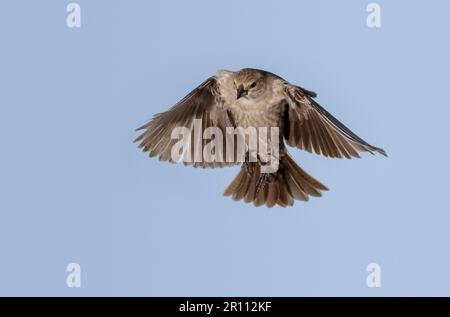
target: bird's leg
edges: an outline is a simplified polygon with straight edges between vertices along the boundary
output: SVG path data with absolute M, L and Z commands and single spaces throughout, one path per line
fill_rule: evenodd
M 267 183 L 269 177 L 269 173 L 260 173 L 260 175 L 258 181 L 256 185 L 256 196 L 262 189 L 263 191 Z M 260 159 L 259 154 L 258 156 L 258 160 L 260 165 L 262 166 L 267 165 L 267 163 Z
M 252 176 L 253 169 L 250 162 L 250 156 L 248 150 L 245 154 L 245 160 L 242 165 L 242 167 L 247 174 L 248 176 Z

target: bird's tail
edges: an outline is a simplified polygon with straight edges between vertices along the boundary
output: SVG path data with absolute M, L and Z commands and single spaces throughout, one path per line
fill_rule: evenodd
M 265 174 L 261 174 L 261 165 L 259 162 L 249 163 L 250 169 L 243 166 L 238 174 L 225 190 L 224 195 L 231 196 L 234 201 L 243 200 L 248 203 L 252 201 L 255 206 L 265 205 L 270 208 L 277 204 L 283 207 L 292 206 L 295 200 L 309 201 L 309 196 L 320 197 L 323 190 L 329 189 L 311 176 L 295 163 L 290 154 L 286 151 L 282 151 L 280 157 L 279 168 L 275 173 Z

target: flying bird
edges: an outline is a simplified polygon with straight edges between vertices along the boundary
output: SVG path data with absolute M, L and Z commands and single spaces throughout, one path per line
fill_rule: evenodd
M 283 207 L 292 206 L 295 200 L 308 201 L 310 196 L 320 197 L 328 188 L 297 165 L 288 151 L 287 145 L 331 158 L 345 158 L 360 157 L 359 152 L 379 153 L 387 157 L 383 149 L 368 144 L 335 118 L 315 101 L 316 93 L 295 85 L 268 71 L 246 68 L 239 71 L 220 70 L 216 75 L 209 78 L 166 112 L 156 114 L 151 121 L 136 130 L 145 130 L 135 141 L 144 152 L 148 152 L 151 158 L 157 156 L 162 161 L 174 162 L 171 156 L 172 148 L 177 141 L 171 135 L 173 128 L 180 126 L 193 131 L 195 119 L 200 120 L 202 131 L 214 126 L 224 131 L 230 127 L 278 127 L 280 132 L 278 143 L 279 149 L 278 159 L 279 165 L 275 173 L 263 173 L 262 169 L 265 163 L 258 156 L 251 162 L 247 151 L 244 162 L 236 160 L 217 162 L 193 162 L 184 160 L 185 165 L 206 168 L 214 168 L 241 165 L 239 173 L 224 191 L 224 195 L 259 206 L 265 205 L 269 208 L 278 205 Z M 223 153 L 227 151 L 224 144 Z

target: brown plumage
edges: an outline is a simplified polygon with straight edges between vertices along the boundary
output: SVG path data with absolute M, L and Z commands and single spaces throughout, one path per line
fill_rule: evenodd
M 210 127 L 218 127 L 225 135 L 227 127 L 257 128 L 264 127 L 278 127 L 280 131 L 279 150 L 279 167 L 275 173 L 265 174 L 260 171 L 265 164 L 258 159 L 255 163 L 246 160 L 243 164 L 235 156 L 233 161 L 193 162 L 183 159 L 185 164 L 205 168 L 210 168 L 242 165 L 240 172 L 226 189 L 224 195 L 260 206 L 272 207 L 277 204 L 283 207 L 292 206 L 295 200 L 307 201 L 310 196 L 321 197 L 321 191 L 328 190 L 326 186 L 316 180 L 297 165 L 288 152 L 283 140 L 290 146 L 334 158 L 345 158 L 360 157 L 359 152 L 379 153 L 386 155 L 385 150 L 373 146 L 361 139 L 315 102 L 316 93 L 291 84 L 280 77 L 269 72 L 253 69 L 244 69 L 237 72 L 223 71 L 208 79 L 165 113 L 156 114 L 153 119 L 138 130 L 145 130 L 136 140 L 144 152 L 148 152 L 151 157 L 158 156 L 160 160 L 173 162 L 171 151 L 177 140 L 170 137 L 174 127 L 187 127 L 192 132 L 194 128 L 194 119 L 201 119 L 201 133 Z M 226 142 L 223 142 L 223 148 L 219 149 L 226 157 L 227 153 Z M 192 158 L 198 149 L 193 146 L 191 150 Z M 201 145 L 203 149 L 208 140 L 202 140 Z

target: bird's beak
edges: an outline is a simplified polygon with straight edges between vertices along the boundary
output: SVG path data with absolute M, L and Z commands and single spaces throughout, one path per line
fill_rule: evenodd
M 244 88 L 243 84 L 240 84 L 237 90 L 237 99 L 238 99 L 244 95 L 244 92 L 246 95 L 246 90 Z

